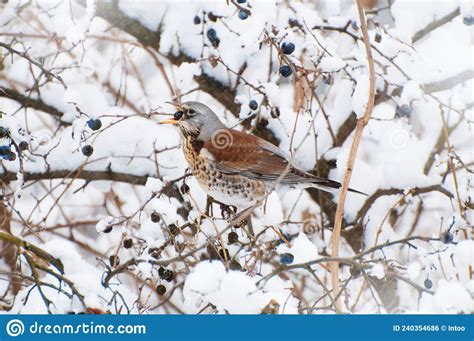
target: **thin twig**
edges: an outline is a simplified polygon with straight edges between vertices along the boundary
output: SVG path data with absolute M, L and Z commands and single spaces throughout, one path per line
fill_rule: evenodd
M 56 79 L 61 83 L 65 90 L 67 87 L 64 82 L 60 76 L 55 74 L 48 70 L 42 65 L 38 62 L 29 57 L 26 52 L 22 52 L 17 50 L 13 48 L 7 44 L 0 42 L 0 47 L 2 47 L 9 51 L 9 52 L 17 55 L 25 59 L 30 63 L 34 65 L 40 69 L 43 73 L 49 77 L 55 78 Z
M 340 194 L 336 211 L 334 228 L 332 236 L 332 256 L 337 258 L 339 254 L 339 250 L 340 238 L 345 201 L 348 190 L 358 148 L 362 135 L 363 130 L 368 123 L 371 116 L 375 100 L 375 76 L 374 65 L 368 33 L 366 20 L 361 0 L 356 0 L 357 4 L 358 12 L 362 30 L 369 68 L 369 93 L 365 112 L 363 117 L 358 121 L 355 132 L 354 137 L 349 156 L 346 171 L 341 186 Z M 333 291 L 333 295 L 336 305 L 336 312 L 340 313 L 342 308 L 339 298 L 339 262 L 331 263 Z

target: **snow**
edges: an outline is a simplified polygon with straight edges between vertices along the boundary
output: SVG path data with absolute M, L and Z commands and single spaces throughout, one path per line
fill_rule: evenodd
M 412 280 L 416 280 L 417 278 L 420 274 L 421 269 L 421 265 L 417 262 L 413 262 L 408 266 L 407 271 L 408 277 Z
M 366 109 L 368 98 L 368 94 L 369 80 L 368 76 L 364 74 L 365 75 L 359 75 L 356 82 L 356 86 L 354 91 L 352 95 L 352 106 L 353 110 L 358 118 L 361 118 L 364 114 Z
M 256 314 L 261 313 L 262 309 L 270 302 L 274 300 L 284 307 L 290 288 L 284 285 L 282 280 L 274 280 L 266 285 L 263 292 L 256 292 L 255 280 L 249 277 L 244 273 L 236 271 L 227 271 L 222 263 L 214 261 L 215 262 L 201 262 L 196 266 L 191 274 L 189 274 L 184 285 L 183 294 L 185 298 L 185 304 L 191 312 L 195 313 L 210 303 L 216 307 L 217 311 L 222 313 L 239 314 Z M 286 304 L 286 314 L 297 312 L 296 311 L 295 301 Z
M 379 263 L 377 264 L 375 264 L 368 272 L 370 275 L 375 277 L 379 279 L 383 279 L 385 276 L 385 270 L 383 265 Z
M 337 57 L 323 57 L 318 65 L 319 68 L 324 72 L 331 72 L 338 71 L 343 68 L 346 64 L 343 60 Z
M 439 288 L 436 292 L 434 296 L 434 303 L 438 311 L 445 313 L 467 313 L 471 312 L 474 307 L 474 302 L 472 298 L 470 293 L 466 289 L 466 288 L 459 283 L 453 282 L 449 282 L 445 280 L 440 280 L 439 284 Z
M 319 258 L 319 253 L 317 248 L 308 238 L 305 233 L 301 233 L 292 241 L 292 245 L 288 252 L 294 255 L 294 263 L 304 263 L 315 260 Z

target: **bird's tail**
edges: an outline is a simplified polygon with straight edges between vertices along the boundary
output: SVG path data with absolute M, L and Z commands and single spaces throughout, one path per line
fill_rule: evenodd
M 341 187 L 341 183 L 336 181 L 324 178 L 319 177 L 305 171 L 292 167 L 288 173 L 283 179 L 282 182 L 293 187 L 303 187 L 301 188 L 313 187 L 328 192 L 333 192 Z M 357 190 L 351 188 L 347 189 L 351 192 L 363 195 L 368 196 L 367 194 Z
M 341 183 L 328 179 L 321 178 L 314 176 L 312 176 L 309 182 L 312 186 L 325 191 L 337 190 L 341 187 Z M 350 188 L 347 191 L 363 195 L 368 196 L 366 193 Z

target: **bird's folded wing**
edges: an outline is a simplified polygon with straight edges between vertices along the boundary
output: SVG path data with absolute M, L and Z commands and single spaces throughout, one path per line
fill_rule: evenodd
M 282 184 L 292 185 L 305 184 L 309 184 L 313 187 L 328 191 L 332 191 L 341 187 L 340 183 L 332 180 L 319 177 L 299 169 L 291 165 L 283 151 L 274 145 L 258 137 L 245 133 L 231 129 L 221 129 L 211 140 L 204 143 L 203 148 L 215 159 L 217 168 L 223 173 L 232 174 L 240 174 L 252 179 L 260 180 L 271 182 L 281 181 Z M 349 191 L 366 195 L 365 193 L 349 188 Z
M 240 174 L 255 179 L 266 181 L 276 181 L 284 173 L 283 183 L 295 183 L 304 181 L 305 175 L 310 175 L 291 166 L 289 166 L 289 162 L 282 151 L 277 147 L 266 141 L 258 137 L 231 129 L 227 129 L 216 133 L 222 136 L 216 135 L 210 140 L 206 142 L 203 147 L 210 153 L 215 160 L 219 171 L 229 174 Z

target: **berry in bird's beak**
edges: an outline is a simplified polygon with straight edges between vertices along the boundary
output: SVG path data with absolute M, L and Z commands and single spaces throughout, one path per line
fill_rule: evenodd
M 164 120 L 159 123 L 161 124 L 177 124 L 178 122 L 182 117 L 184 113 L 182 112 L 184 111 L 178 111 L 174 113 L 173 118 L 169 118 Z
M 174 113 L 174 120 L 178 121 L 179 120 L 180 120 L 183 115 L 183 112 L 182 111 L 178 111 Z

